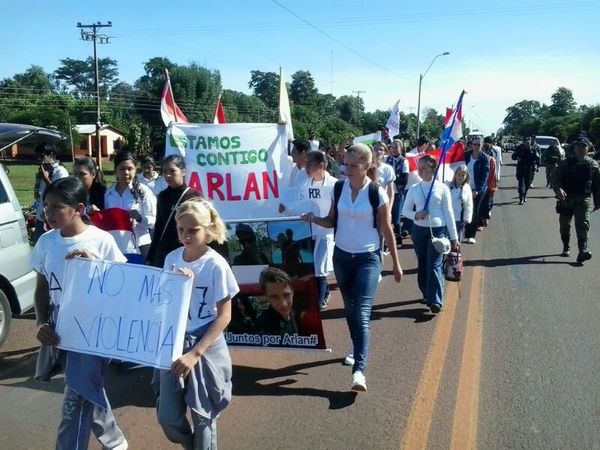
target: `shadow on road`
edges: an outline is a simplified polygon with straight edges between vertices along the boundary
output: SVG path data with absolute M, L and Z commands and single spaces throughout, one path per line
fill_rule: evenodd
M 517 265 L 544 264 L 559 264 L 576 265 L 576 263 L 565 261 L 546 260 L 546 258 L 555 257 L 559 257 L 561 254 L 548 254 L 546 255 L 536 255 L 512 258 L 503 258 L 484 260 L 466 260 L 463 262 L 464 266 L 472 266 L 493 267 Z
M 380 320 L 390 318 L 405 318 L 414 319 L 416 323 L 431 321 L 435 316 L 429 313 L 429 309 L 424 306 L 420 308 L 406 309 L 397 309 L 389 310 L 393 308 L 417 304 L 421 304 L 421 300 L 417 300 L 399 301 L 395 302 L 375 304 L 372 309 L 371 316 L 371 320 Z M 321 317 L 323 320 L 344 319 L 345 315 L 342 307 L 337 309 L 330 309 L 321 312 Z
M 329 409 L 341 409 L 352 405 L 355 401 L 357 393 L 346 391 L 335 391 L 305 387 L 291 387 L 298 379 L 292 378 L 263 384 L 261 381 L 277 378 L 309 375 L 305 370 L 310 368 L 332 364 L 338 364 L 343 361 L 338 358 L 293 365 L 277 369 L 233 365 L 233 396 L 256 396 L 260 395 L 269 396 L 305 396 L 326 398 L 330 402 Z

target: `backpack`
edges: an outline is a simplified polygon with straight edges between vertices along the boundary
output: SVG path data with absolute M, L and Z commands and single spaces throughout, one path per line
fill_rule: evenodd
M 373 214 L 373 228 L 378 228 L 377 217 L 377 212 L 379 205 L 379 185 L 374 182 L 370 182 L 368 188 L 368 194 L 369 202 L 372 208 Z M 338 212 L 338 203 L 341 196 L 342 191 L 345 180 L 338 180 L 334 186 L 334 236 L 337 230 Z

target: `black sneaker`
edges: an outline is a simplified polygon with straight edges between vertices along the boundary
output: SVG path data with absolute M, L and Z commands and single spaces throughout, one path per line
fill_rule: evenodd
M 430 311 L 435 314 L 439 313 L 440 312 L 442 308 L 441 305 L 437 304 L 438 303 L 434 303 L 430 305 Z
M 566 248 L 564 248 L 560 256 L 563 257 L 569 257 L 570 255 L 570 249 Z
M 591 252 L 587 251 L 580 251 L 577 257 L 577 261 L 578 263 L 582 263 L 592 258 L 592 256 Z

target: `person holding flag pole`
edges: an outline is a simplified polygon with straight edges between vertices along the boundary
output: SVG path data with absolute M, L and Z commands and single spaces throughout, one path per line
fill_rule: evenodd
M 443 255 L 433 245 L 432 238 L 441 238 L 448 235 L 451 243 L 451 250 L 456 251 L 459 243 L 449 187 L 437 179 L 439 168 L 435 158 L 430 155 L 423 155 L 418 162 L 418 170 L 421 181 L 411 186 L 407 194 L 402 213 L 405 217 L 414 220 L 411 234 L 418 263 L 418 284 L 423 296 L 423 300 L 429 307 L 431 312 L 435 314 L 440 312 L 443 306 L 443 296 L 444 278 L 442 273 Z M 463 91 L 460 96 L 452 119 L 447 125 L 442 136 L 440 161 L 443 162 L 448 151 L 452 146 L 462 135 L 462 123 L 461 123 Z

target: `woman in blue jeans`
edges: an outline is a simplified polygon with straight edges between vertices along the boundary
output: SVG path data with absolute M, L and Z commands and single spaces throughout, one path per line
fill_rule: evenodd
M 418 284 L 426 303 L 434 314 L 441 311 L 443 303 L 443 296 L 444 280 L 442 272 L 443 255 L 435 250 L 431 242 L 432 233 L 434 237 L 450 236 L 452 250 L 456 250 L 458 244 L 456 227 L 449 188 L 441 182 L 433 179 L 437 163 L 434 157 L 425 154 L 418 162 L 418 172 L 422 181 L 412 186 L 408 191 L 402 212 L 404 216 L 414 220 L 411 235 L 418 262 Z M 428 204 L 425 208 L 426 200 L 431 187 L 432 193 Z
M 369 347 L 370 333 L 370 318 L 381 271 L 380 230 L 388 246 L 393 264 L 394 278 L 396 282 L 400 282 L 402 275 L 402 269 L 399 263 L 395 242 L 388 199 L 384 189 L 372 182 L 376 175 L 372 152 L 369 146 L 362 144 L 355 144 L 348 149 L 345 158 L 348 179 L 341 181 L 341 193 L 336 205 L 335 194 L 328 215 L 324 217 L 315 217 L 311 212 L 301 216 L 306 220 L 326 228 L 335 227 L 335 247 L 333 257 L 334 272 L 343 298 L 346 318 L 353 346 L 353 352 L 344 360 L 352 363 L 353 369 L 351 389 L 357 391 L 367 391 L 365 373 Z M 374 206 L 373 194 L 375 192 L 377 198 Z

